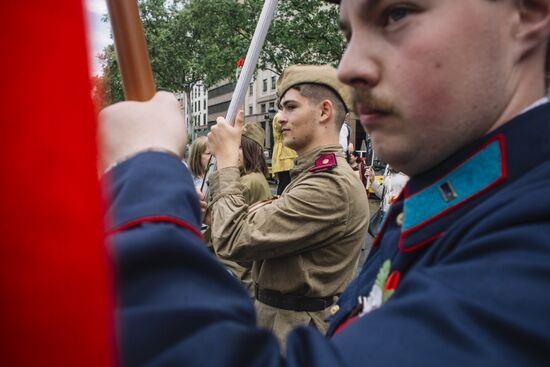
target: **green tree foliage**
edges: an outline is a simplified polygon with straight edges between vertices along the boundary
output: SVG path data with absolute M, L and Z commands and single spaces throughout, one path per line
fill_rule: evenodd
M 189 93 L 194 85 L 200 81 L 207 87 L 221 80 L 234 77 L 236 60 L 245 56 L 263 5 L 264 0 L 139 0 L 139 5 L 154 76 L 158 89 Z M 337 20 L 337 8 L 320 0 L 280 0 L 277 11 L 259 60 L 259 67 L 279 73 L 288 65 L 297 63 L 336 64 L 344 48 L 344 41 L 338 29 Z M 122 87 L 113 49 L 112 45 L 104 50 L 102 57 L 104 73 L 107 79 L 106 92 L 108 99 L 111 103 L 122 99 Z
M 193 63 L 195 73 L 207 88 L 220 80 L 234 76 L 236 61 L 246 53 L 251 36 L 243 30 L 243 25 L 250 21 L 244 7 L 234 0 L 191 0 L 175 18 L 173 24 L 174 45 L 184 45 L 194 50 Z
M 339 29 L 338 22 L 338 8 L 321 0 L 281 0 L 278 4 L 277 12 L 267 37 L 266 44 L 263 48 L 259 66 L 263 69 L 269 69 L 279 74 L 288 66 L 294 64 L 331 64 L 336 66 L 345 48 L 345 41 Z M 259 0 L 253 0 L 262 4 L 264 2 Z
M 123 100 L 124 98 L 121 78 L 116 60 L 115 50 L 113 45 L 108 45 L 100 56 L 100 61 L 102 65 L 104 81 L 105 105 L 108 105 Z

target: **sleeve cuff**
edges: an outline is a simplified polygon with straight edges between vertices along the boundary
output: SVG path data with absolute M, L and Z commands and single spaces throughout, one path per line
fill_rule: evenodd
M 126 228 L 131 224 L 145 222 L 152 218 L 158 221 L 172 222 L 177 224 L 186 223 L 189 229 L 194 228 L 197 232 L 200 227 L 200 209 L 197 195 L 189 172 L 178 158 L 172 155 L 160 152 L 143 152 L 121 163 L 102 179 L 102 183 L 107 194 L 106 226 L 109 232 L 117 231 Z
M 227 167 L 213 173 L 209 179 L 209 189 L 212 194 L 210 205 L 214 204 L 218 199 L 226 195 L 242 194 L 240 187 L 240 173 L 238 167 Z

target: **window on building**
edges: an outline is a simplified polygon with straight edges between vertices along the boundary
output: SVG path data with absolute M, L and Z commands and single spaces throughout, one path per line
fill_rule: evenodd
M 267 85 L 268 87 L 267 79 L 263 79 L 263 92 L 267 92 Z
M 206 113 L 204 113 L 203 116 L 203 124 L 206 124 Z
M 271 90 L 275 90 L 276 88 L 276 76 L 272 76 L 271 79 Z
M 265 104 L 261 104 L 261 113 L 265 113 L 266 111 L 266 104 L 264 103 Z
M 250 83 L 249 88 L 249 95 L 252 96 L 253 94 L 253 83 Z
M 248 115 L 252 115 L 253 113 L 253 106 L 251 105 L 249 105 L 248 111 Z
M 275 102 L 270 102 L 269 105 L 269 110 L 274 110 L 275 108 Z
M 230 103 L 229 101 L 225 102 L 224 102 L 209 106 L 209 113 L 212 114 L 223 113 L 225 114 L 226 113 Z
M 206 109 L 206 99 L 204 99 L 203 102 L 203 109 Z

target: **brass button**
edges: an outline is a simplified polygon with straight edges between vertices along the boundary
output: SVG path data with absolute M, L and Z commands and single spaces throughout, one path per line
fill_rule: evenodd
M 403 212 L 402 212 L 397 215 L 396 220 L 397 225 L 401 227 L 403 224 L 403 220 L 404 216 Z
M 329 163 L 329 159 L 328 158 L 324 158 L 326 159 L 323 159 L 322 164 L 325 165 Z
M 339 310 L 339 306 L 337 305 L 333 305 L 330 309 L 330 311 L 329 309 L 331 315 L 334 316 Z

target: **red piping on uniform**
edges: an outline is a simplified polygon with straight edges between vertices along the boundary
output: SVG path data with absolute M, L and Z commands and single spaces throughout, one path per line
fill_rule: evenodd
M 449 175 L 452 172 L 456 170 L 473 156 L 495 141 L 498 141 L 500 146 L 501 160 L 501 176 L 488 186 L 466 199 L 459 202 L 427 220 L 401 233 L 400 246 L 401 251 L 405 252 L 409 252 L 422 246 L 434 239 L 433 237 L 429 240 L 425 241 L 413 246 L 407 246 L 406 250 L 404 249 L 403 244 L 404 239 L 410 234 L 442 217 L 452 211 L 460 207 L 488 191 L 499 184 L 507 178 L 508 174 L 505 149 L 505 142 L 503 134 L 498 134 L 479 148 L 463 161 L 455 168 L 451 171 L 435 181 L 438 181 Z M 433 186 L 432 185 L 414 194 L 415 195 Z M 410 197 L 407 192 L 404 199 Z M 441 236 L 441 233 L 435 236 Z
M 402 237 L 405 237 L 412 232 L 414 232 L 423 227 L 433 222 L 451 212 L 481 195 L 499 184 L 506 179 L 504 172 L 502 176 L 486 187 L 468 198 L 463 200 L 425 221 L 413 227 L 402 232 Z
M 489 145 L 498 140 L 499 141 L 501 156 L 501 166 L 502 176 L 507 176 L 506 156 L 505 151 L 505 140 L 503 134 L 497 134 L 481 146 L 462 161 L 452 170 L 433 181 L 435 182 L 439 181 L 448 176 L 469 160 L 471 158 L 484 149 Z M 416 192 L 412 195 L 408 195 L 408 189 L 405 195 L 405 199 L 422 192 L 432 187 L 433 184 Z
M 340 333 L 343 330 L 350 324 L 357 319 L 358 319 L 358 316 L 355 316 L 345 321 L 337 327 L 333 335 L 333 337 Z
M 151 216 L 137 219 L 124 224 L 108 232 L 109 235 L 117 233 L 137 226 L 143 223 L 156 222 L 163 222 L 172 223 L 190 231 L 201 240 L 203 240 L 203 238 L 199 231 L 194 227 L 188 223 L 179 219 L 173 217 L 165 216 Z
M 399 243 L 399 245 L 400 251 L 406 253 L 411 252 L 421 247 L 425 246 L 425 245 L 434 241 L 446 232 L 441 232 L 419 243 L 412 246 L 403 247 L 405 246 L 403 244 L 404 236 L 401 236 Z

